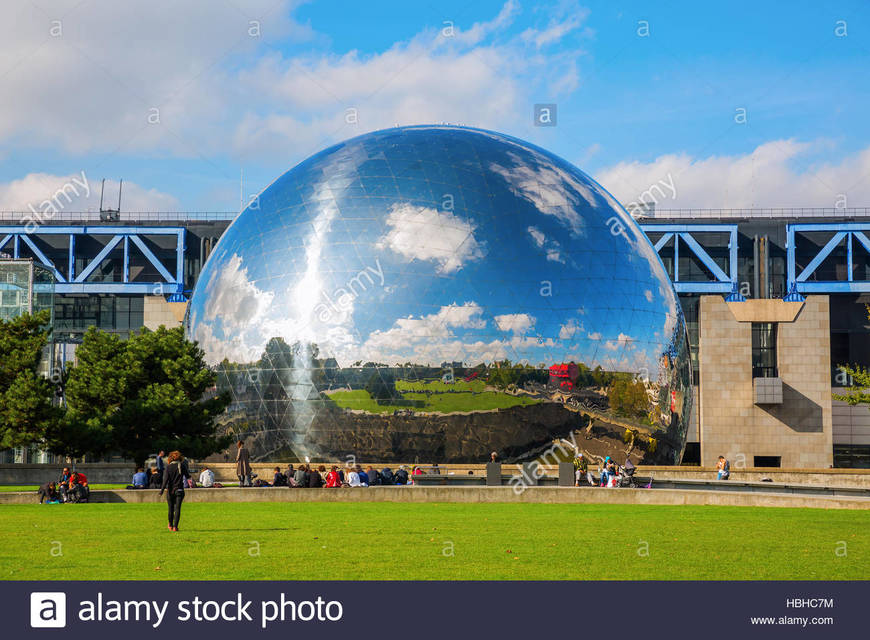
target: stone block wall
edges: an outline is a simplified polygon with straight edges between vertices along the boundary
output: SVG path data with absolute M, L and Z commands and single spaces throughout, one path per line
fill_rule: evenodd
M 161 294 L 156 296 L 145 296 L 143 309 L 144 325 L 147 329 L 155 330 L 162 324 L 168 328 L 179 326 L 183 321 L 187 303 L 181 302 L 167 302 Z
M 724 455 L 734 464 L 753 466 L 755 456 L 780 456 L 782 468 L 827 468 L 833 462 L 830 366 L 829 309 L 827 296 L 809 296 L 805 303 L 766 300 L 726 303 L 721 296 L 703 296 L 700 302 L 699 358 L 700 362 L 700 417 L 701 463 L 705 466 L 715 465 L 718 455 Z M 782 382 L 782 404 L 760 405 L 754 403 L 752 368 L 752 322 L 778 322 L 777 351 L 779 376 Z

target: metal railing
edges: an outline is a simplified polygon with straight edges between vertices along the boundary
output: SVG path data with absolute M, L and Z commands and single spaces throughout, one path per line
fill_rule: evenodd
M 844 208 L 727 208 L 715 209 L 696 208 L 676 209 L 664 209 L 639 207 L 632 209 L 631 213 L 638 220 L 667 219 L 757 219 L 829 218 L 841 220 L 870 217 L 870 207 Z
M 102 220 L 100 211 L 86 211 L 82 212 L 64 211 L 58 212 L 49 218 L 42 216 L 39 212 L 25 211 L 0 211 L 0 222 L 25 224 L 30 221 L 35 221 L 39 224 L 51 225 L 62 223 L 102 222 L 107 224 L 146 223 L 163 222 L 169 223 L 186 222 L 213 222 L 232 221 L 236 216 L 238 212 L 121 212 L 118 219 L 110 221 Z

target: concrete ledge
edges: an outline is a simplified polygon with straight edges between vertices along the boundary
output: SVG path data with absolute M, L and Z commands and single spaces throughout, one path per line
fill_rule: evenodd
M 516 493 L 512 487 L 380 487 L 349 489 L 226 488 L 222 489 L 187 489 L 185 503 L 284 502 L 393 502 L 416 503 L 506 503 L 684 505 L 718 505 L 760 507 L 789 507 L 843 509 L 870 509 L 870 498 L 843 496 L 829 496 L 782 493 L 758 493 L 735 491 L 700 491 L 696 489 L 615 489 L 556 487 L 531 487 Z M 162 501 L 156 490 L 91 491 L 91 502 L 114 503 L 153 503 Z M 0 505 L 33 504 L 37 502 L 36 492 L 0 492 Z M 76 508 L 76 505 L 57 505 L 58 508 Z
M 870 469 L 732 468 L 731 481 L 759 482 L 763 478 L 771 478 L 775 483 L 810 484 L 821 486 L 864 487 L 870 488 Z M 30 484 L 37 486 L 47 481 L 58 477 L 63 465 L 31 464 L 0 464 L 0 484 Z M 716 469 L 711 467 L 675 466 L 657 466 L 639 465 L 638 475 L 659 480 L 713 480 L 716 476 Z M 76 465 L 76 469 L 84 473 L 91 484 L 102 483 L 131 483 L 133 463 L 88 463 Z M 442 475 L 457 476 L 473 472 L 470 478 L 477 477 L 483 478 L 486 474 L 484 463 L 439 464 Z M 214 471 L 217 482 L 236 482 L 235 463 L 209 463 L 193 462 L 193 468 L 198 469 L 206 465 Z M 253 463 L 253 469 L 261 478 L 270 479 L 275 465 L 286 469 L 287 463 Z M 520 464 L 502 464 L 503 473 L 514 475 L 520 473 Z M 395 470 L 401 463 L 366 462 L 363 466 L 370 464 L 378 469 L 388 466 Z M 557 465 L 544 463 L 540 468 L 553 477 L 557 476 Z M 343 461 L 322 461 L 323 465 L 343 464 Z M 423 468 L 430 468 L 429 463 L 423 463 Z M 405 463 L 409 469 L 414 465 Z

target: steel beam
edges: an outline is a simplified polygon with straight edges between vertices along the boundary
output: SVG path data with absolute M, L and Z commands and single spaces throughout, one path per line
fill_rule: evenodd
M 786 225 L 787 249 L 787 288 L 790 293 L 802 294 L 811 293 L 870 293 L 870 280 L 856 280 L 853 267 L 854 257 L 854 245 L 855 241 L 870 253 L 870 241 L 865 233 L 870 230 L 870 223 L 862 222 L 852 222 L 850 223 L 798 223 Z M 796 254 L 796 233 L 825 232 L 834 234 L 801 272 L 797 275 Z M 846 280 L 826 281 L 812 281 L 808 279 L 824 261 L 845 238 L 846 245 Z
M 653 246 L 658 254 L 673 236 L 674 240 L 674 272 L 673 277 L 675 289 L 680 293 L 718 293 L 733 294 L 737 287 L 737 254 L 738 248 L 736 224 L 639 224 L 644 233 L 663 233 L 662 237 Z M 718 265 L 692 234 L 705 233 L 728 233 L 729 263 L 727 273 Z M 681 280 L 679 270 L 680 240 L 685 243 L 687 247 L 713 275 L 713 281 L 689 281 Z

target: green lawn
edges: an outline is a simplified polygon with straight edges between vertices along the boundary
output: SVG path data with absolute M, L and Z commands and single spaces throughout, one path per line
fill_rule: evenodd
M 867 579 L 870 574 L 870 511 L 768 508 L 608 505 L 342 503 L 185 504 L 179 533 L 167 532 L 164 504 L 25 505 L 0 507 L 0 571 L 3 579 L 492 579 Z
M 468 390 L 455 393 L 438 392 L 429 394 L 419 392 L 404 392 L 401 396 L 407 400 L 419 400 L 426 404 L 422 407 L 412 409 L 418 412 L 434 412 L 477 411 L 537 404 L 541 401 L 524 396 L 513 396 L 505 393 L 491 392 L 472 393 Z M 366 390 L 335 391 L 328 396 L 338 407 L 366 411 L 372 413 L 391 413 L 396 410 L 404 410 L 412 407 L 392 405 L 379 405 Z
M 404 392 L 407 391 L 427 391 L 444 393 L 452 390 L 481 392 L 484 391 L 486 384 L 483 380 L 477 379 L 467 382 L 460 378 L 450 385 L 440 380 L 426 381 L 415 381 L 397 380 L 395 384 L 397 390 Z

